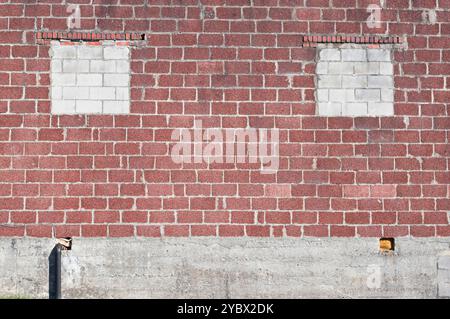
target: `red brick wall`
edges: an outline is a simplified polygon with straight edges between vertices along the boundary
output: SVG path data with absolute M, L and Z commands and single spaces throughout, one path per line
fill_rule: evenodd
M 66 1 L 81 4 L 82 22 L 80 31 L 145 33 L 147 39 L 132 49 L 131 115 L 51 116 L 49 95 L 50 71 L 49 44 L 37 44 L 36 31 L 66 31 L 66 6 L 59 0 L 33 2 L 13 0 L 0 2 L 0 236 L 151 236 L 450 236 L 448 213 L 450 209 L 449 165 L 450 90 L 450 0 L 387 0 L 382 13 L 382 29 L 370 29 L 365 25 L 367 0 L 255 0 L 251 1 L 237 0 L 119 0 L 105 1 L 90 0 Z M 329 118 L 315 116 L 315 48 L 302 46 L 302 35 L 336 35 L 379 35 L 404 37 L 408 49 L 395 51 L 395 116 L 379 118 Z M 177 165 L 170 158 L 170 133 L 175 128 L 192 126 L 194 118 L 202 119 L 204 127 L 275 127 L 280 129 L 280 170 L 275 174 L 264 175 L 250 164 L 208 166 L 204 164 Z M 437 17 L 436 24 L 422 23 L 422 11 L 435 8 Z

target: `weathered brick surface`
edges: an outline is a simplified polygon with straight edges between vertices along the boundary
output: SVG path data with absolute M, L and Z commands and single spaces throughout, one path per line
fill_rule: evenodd
M 120 54 L 104 52 L 113 61 L 117 72 L 130 74 L 129 114 L 66 115 L 51 114 L 55 108 L 88 113 L 99 107 L 94 105 L 77 105 L 77 100 L 55 100 L 71 91 L 51 90 L 52 70 L 62 71 L 60 81 L 71 86 L 83 83 L 98 100 L 110 97 L 109 92 L 97 92 L 98 79 L 89 74 L 84 78 L 77 77 L 72 63 L 51 63 L 50 42 L 37 42 L 36 31 L 68 32 L 66 6 L 62 0 L 35 2 L 17 0 L 0 3 L 0 236 L 282 236 L 450 236 L 448 213 L 450 209 L 449 165 L 450 13 L 449 1 L 427 1 L 410 7 L 407 1 L 386 1 L 380 28 L 369 29 L 365 22 L 368 15 L 359 1 L 252 1 L 205 0 L 197 1 L 113 1 L 108 5 L 93 1 L 80 1 L 82 32 L 99 34 L 129 32 L 145 34 L 147 38 L 129 46 L 130 61 L 127 65 Z M 265 175 L 252 164 L 175 164 L 170 157 L 172 129 L 193 126 L 194 119 L 202 119 L 205 126 L 225 128 L 266 127 L 280 129 L 280 167 L 277 173 Z M 393 50 L 390 64 L 384 51 L 341 52 L 334 50 L 317 52 L 318 48 L 302 46 L 303 35 L 398 36 L 405 39 L 406 48 Z M 350 79 L 354 74 L 339 74 L 345 81 L 329 78 L 327 91 L 316 92 L 318 59 L 327 56 L 327 70 L 347 72 L 335 62 L 354 62 L 354 72 L 362 76 L 375 67 L 378 78 Z M 341 113 L 325 110 L 327 116 L 316 116 L 322 99 L 329 99 L 330 94 L 355 98 L 354 105 L 346 104 Z M 421 21 L 424 9 L 435 10 L 436 21 Z M 111 110 L 122 107 L 113 99 L 101 101 Z M 90 60 L 90 70 L 101 73 L 105 66 Z M 79 50 L 80 58 L 101 53 Z M 66 46 L 67 55 L 77 56 L 73 46 Z M 353 86 L 339 93 L 342 83 Z M 389 93 L 391 72 L 394 90 Z M 88 66 L 76 65 L 78 71 Z

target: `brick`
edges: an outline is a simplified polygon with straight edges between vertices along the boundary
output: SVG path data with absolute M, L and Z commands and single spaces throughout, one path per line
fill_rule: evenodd
M 136 226 L 136 232 L 137 236 L 148 237 L 161 237 L 161 230 L 159 226 Z
M 90 88 L 89 93 L 89 98 L 92 100 L 114 100 L 115 96 L 116 88 L 112 87 L 100 87 L 98 88 Z
M 270 235 L 270 227 L 266 226 L 258 226 L 254 225 L 256 226 L 246 226 L 245 229 L 247 236 L 254 237 L 269 237 Z
M 318 79 L 318 87 L 321 88 L 340 88 L 342 85 L 342 78 L 341 76 L 333 75 L 320 75 Z
M 368 77 L 368 86 L 371 88 L 393 88 L 393 81 L 392 77 L 388 76 L 376 76 L 372 75 Z
M 231 225 L 219 225 L 219 236 L 224 237 L 235 237 L 244 236 L 245 232 L 245 230 L 243 226 L 241 226 L 235 225 L 237 226 Z
M 341 59 L 341 51 L 337 49 L 323 49 L 319 51 L 320 60 L 323 61 L 340 61 Z
M 90 60 L 95 59 L 103 59 L 103 50 L 101 46 L 94 46 L 80 45 L 76 47 L 77 51 L 77 58 L 82 59 Z
M 331 74 L 339 75 L 348 74 L 352 74 L 353 72 L 354 63 L 352 62 L 329 62 L 328 65 L 328 73 Z
M 391 52 L 390 50 L 380 49 L 371 49 L 367 50 L 368 57 L 368 61 L 391 61 Z
M 344 103 L 342 107 L 342 115 L 347 116 L 363 116 L 367 114 L 368 114 L 368 108 L 367 103 Z
M 388 63 L 382 62 L 379 66 L 380 70 L 380 74 L 387 75 L 393 75 L 393 67 L 392 63 Z
M 357 234 L 362 237 L 381 237 L 382 235 L 382 227 L 378 226 L 358 226 L 357 229 Z
M 338 116 L 342 114 L 342 107 L 340 103 L 324 102 L 319 102 L 318 105 L 318 115 L 323 116 Z
M 67 73 L 72 73 L 89 72 L 89 61 L 87 60 L 62 60 L 62 72 Z M 53 62 L 55 61 L 52 61 L 52 71 L 55 72 L 53 68 Z
M 61 129 L 40 129 L 38 133 L 38 139 L 41 141 L 59 141 L 63 140 L 63 130 Z
M 356 89 L 355 92 L 355 98 L 358 102 L 358 100 L 365 101 L 380 101 L 381 97 L 381 94 L 379 89 Z
M 325 237 L 329 236 L 329 231 L 328 226 L 316 225 L 313 225 L 309 226 L 303 226 L 303 230 L 304 236 L 309 237 Z
M 189 235 L 190 231 L 189 226 L 179 225 L 166 225 L 168 226 L 164 226 L 164 235 L 170 237 L 180 237 L 180 236 L 184 237 Z
M 129 84 L 129 75 L 119 74 L 104 74 L 104 77 L 103 81 L 104 86 L 112 86 L 116 87 L 121 86 L 127 87 Z
M 18 224 L 31 224 L 36 223 L 36 213 L 34 212 L 18 211 L 14 211 L 10 213 L 10 219 L 11 223 Z
M 367 51 L 362 49 L 343 49 L 341 50 L 342 56 L 342 61 L 367 61 Z
M 329 100 L 329 90 L 327 89 L 318 89 L 316 93 L 318 103 L 319 102 L 328 102 Z
M 66 46 L 56 45 L 52 45 L 52 49 L 51 47 L 52 52 L 51 56 L 54 58 L 59 59 L 75 59 L 77 55 L 77 48 L 74 46 Z
M 129 61 L 117 61 L 115 62 L 116 66 L 116 72 L 119 73 L 129 73 L 130 71 L 130 65 Z
M 52 73 L 52 85 L 55 86 L 64 86 L 69 85 L 74 86 L 76 83 L 76 74 L 74 73 Z
M 81 228 L 81 235 L 84 237 L 106 237 L 107 235 L 107 226 L 105 225 L 82 225 Z
M 83 100 L 89 98 L 89 88 L 87 87 L 74 87 L 66 86 L 62 88 L 62 100 L 66 101 L 67 100 L 75 100 L 79 99 Z
M 103 55 L 104 59 L 108 60 L 113 59 L 128 59 L 129 57 L 129 48 L 125 46 L 120 46 L 122 47 L 116 46 L 106 46 L 103 51 Z
M 81 232 L 81 227 L 78 225 L 57 225 L 55 226 L 54 227 L 54 233 L 55 237 L 59 238 L 68 237 L 76 237 L 80 236 Z
M 353 70 L 355 75 L 364 74 L 373 75 L 371 74 L 376 75 L 380 73 L 381 71 L 381 63 L 369 62 L 352 62 L 353 66 Z
M 21 237 L 25 235 L 25 227 L 21 226 L 0 226 L 0 237 Z
M 0 119 L 0 127 L 17 127 L 22 125 L 23 119 L 21 116 L 15 115 L 2 115 Z
M 375 185 L 370 187 L 370 196 L 373 197 L 381 198 L 384 197 L 395 197 L 396 195 L 396 189 L 395 185 Z
M 363 88 L 367 87 L 368 83 L 368 77 L 369 79 L 373 76 L 366 77 L 368 76 L 354 75 L 345 75 L 343 76 L 342 77 L 342 87 L 345 88 Z M 376 87 L 378 86 L 373 86 Z
M 369 186 L 358 185 L 344 185 L 343 188 L 343 192 L 345 197 L 369 197 Z
M 52 226 L 44 225 L 30 225 L 26 226 L 26 235 L 32 237 L 52 237 L 53 230 Z
M 104 101 L 103 103 L 103 107 L 102 112 L 105 114 L 125 114 L 129 113 L 130 104 L 128 100 L 125 100 L 121 101 Z
M 109 225 L 108 228 L 108 235 L 111 237 L 129 237 L 134 236 L 134 226 L 130 225 Z
M 94 223 L 102 223 L 100 224 L 107 223 L 116 223 L 120 222 L 120 214 L 119 212 L 111 211 L 102 212 L 97 210 L 94 214 Z M 126 218 L 124 217 L 124 222 L 131 222 Z M 128 212 L 124 212 L 124 214 L 125 215 Z M 144 221 L 147 222 L 147 220 Z
M 89 114 L 102 113 L 102 103 L 101 101 L 81 100 L 77 100 L 75 106 L 75 113 L 85 114 Z
M 355 227 L 347 226 L 340 226 L 332 225 L 330 228 L 330 234 L 331 236 L 340 237 L 354 237 L 355 235 L 356 229 Z
M 115 61 L 94 60 L 93 60 L 91 60 L 90 63 L 90 72 L 99 73 L 115 73 L 116 71 L 116 65 Z
M 381 101 L 386 102 L 394 102 L 394 91 L 390 89 L 382 89 L 380 90 L 381 94 Z

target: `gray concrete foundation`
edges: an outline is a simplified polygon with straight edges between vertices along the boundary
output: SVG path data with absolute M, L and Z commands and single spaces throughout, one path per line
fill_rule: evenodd
M 62 252 L 62 294 L 64 298 L 332 298 L 442 298 L 450 297 L 450 239 L 438 238 L 417 239 L 401 238 L 396 240 L 396 252 L 390 255 L 380 254 L 378 248 L 378 239 L 332 238 L 319 239 L 213 238 L 168 238 L 160 239 L 134 238 L 120 239 L 74 238 L 72 251 Z M 0 298 L 20 297 L 39 298 L 48 298 L 49 275 L 48 258 L 55 244 L 56 239 L 2 238 L 0 242 Z

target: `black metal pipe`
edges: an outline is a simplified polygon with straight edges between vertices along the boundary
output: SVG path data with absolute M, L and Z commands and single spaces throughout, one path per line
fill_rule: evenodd
M 56 248 L 56 282 L 55 280 L 56 288 L 56 299 L 60 299 L 62 298 L 61 289 L 61 245 L 57 243 Z
M 61 286 L 61 252 L 62 248 L 61 244 L 56 244 L 52 250 L 50 255 L 48 259 L 49 263 L 49 299 L 62 299 Z

